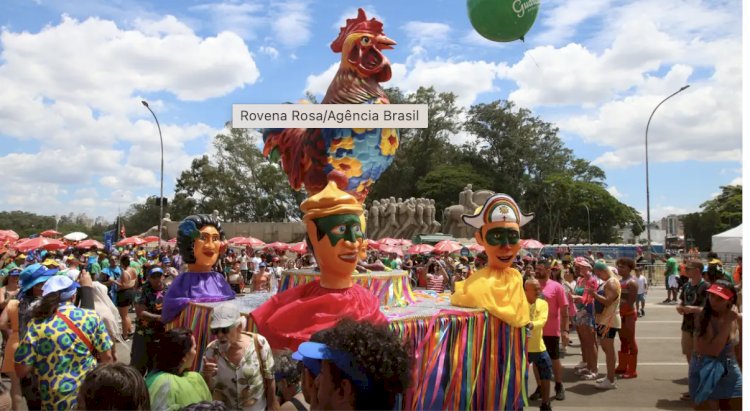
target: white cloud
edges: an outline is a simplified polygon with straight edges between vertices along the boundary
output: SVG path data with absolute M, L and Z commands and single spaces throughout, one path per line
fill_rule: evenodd
M 338 71 L 339 63 L 337 62 L 332 64 L 324 71 L 318 74 L 309 74 L 306 80 L 305 92 L 306 91 L 316 95 L 324 95 L 326 92 L 337 71 Z
M 625 196 L 621 193 L 619 191 L 615 186 L 609 186 L 607 189 L 608 193 L 617 199 L 620 200 Z
M 435 22 L 410 21 L 402 26 L 402 30 L 411 38 L 413 43 L 424 46 L 427 45 L 433 45 L 436 43 L 440 44 L 447 39 L 451 29 L 448 24 Z
M 568 1 L 564 0 L 546 0 L 542 6 L 546 9 L 542 15 L 546 17 L 535 23 L 545 29 L 542 32 L 528 39 L 536 44 L 549 44 L 554 45 L 565 44 L 576 33 L 576 29 L 586 20 L 610 9 L 611 0 L 579 0 L 572 4 Z
M 234 33 L 248 40 L 253 40 L 257 38 L 257 31 L 266 24 L 266 19 L 263 15 L 264 6 L 261 4 L 249 2 L 240 3 L 236 2 L 221 2 L 215 3 L 202 4 L 190 7 L 190 10 L 209 13 L 210 24 L 216 32 L 229 31 Z
M 282 44 L 288 47 L 297 47 L 307 44 L 312 35 L 310 28 L 311 21 L 311 14 L 307 2 L 301 1 L 289 1 L 287 2 L 273 2 L 270 15 L 270 21 L 277 40 Z
M 346 19 L 355 19 L 358 15 L 358 7 L 354 7 L 352 7 L 344 10 L 337 20 L 333 23 L 332 27 L 336 30 L 335 34 L 338 35 L 340 28 L 346 26 Z M 374 18 L 378 20 L 386 27 L 386 21 L 378 12 L 376 7 L 370 4 L 359 7 L 363 9 L 366 13 L 367 20 Z
M 728 184 L 731 185 L 743 185 L 743 183 L 742 176 L 740 176 L 735 178 Z
M 273 47 L 269 46 L 261 46 L 259 49 L 260 52 L 264 54 L 268 55 L 274 59 L 276 59 L 279 55 L 279 53 L 277 49 Z
M 699 210 L 697 208 L 692 210 L 687 208 L 674 206 L 670 205 L 656 204 L 651 207 L 651 221 L 659 221 L 663 218 L 669 215 L 681 215 L 696 212 Z M 647 213 L 645 209 L 641 210 L 638 210 L 641 215 L 645 221 Z

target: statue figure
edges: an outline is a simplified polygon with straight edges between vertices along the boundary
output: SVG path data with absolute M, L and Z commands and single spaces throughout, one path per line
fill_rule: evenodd
M 504 385 L 514 381 L 522 381 L 525 376 L 525 367 L 517 367 L 513 364 L 526 364 L 526 327 L 530 322 L 530 306 L 525 294 L 522 274 L 511 266 L 521 247 L 520 240 L 520 227 L 531 221 L 533 215 L 524 215 L 511 197 L 505 194 L 497 194 L 490 197 L 478 212 L 461 216 L 464 222 L 477 230 L 474 236 L 478 244 L 484 246 L 488 259 L 488 265 L 474 273 L 466 280 L 454 282 L 454 291 L 450 299 L 452 305 L 464 307 L 483 308 L 502 322 L 498 333 L 507 348 L 499 353 L 498 368 L 505 370 L 505 375 L 499 387 L 500 392 L 510 390 L 509 394 L 500 398 L 501 403 L 497 409 L 518 409 L 524 406 L 520 387 Z
M 397 218 L 398 210 L 398 206 L 394 198 L 390 197 L 386 210 L 383 216 L 386 222 L 382 226 L 379 237 L 385 237 L 391 235 L 397 230 L 399 226 Z
M 411 238 L 411 233 L 416 225 L 415 214 L 415 207 L 413 201 L 415 200 L 411 197 L 410 199 L 402 203 L 399 211 L 401 216 L 400 221 L 400 227 L 393 236 L 395 238 Z
M 212 213 L 213 218 L 218 221 L 220 220 L 219 215 L 219 211 L 215 209 Z
M 170 222 L 172 221 L 170 217 L 170 213 L 165 213 L 163 218 L 162 221 L 165 222 Z
M 416 200 L 415 209 L 415 217 L 416 227 L 411 234 L 410 238 L 417 234 L 427 233 L 428 228 L 429 226 L 425 217 L 426 217 L 424 202 L 425 199 L 421 198 Z
M 219 257 L 226 249 L 226 245 L 223 241 L 224 235 L 221 224 L 214 215 L 200 214 L 190 216 L 184 219 L 179 226 L 177 236 L 177 246 L 182 259 L 187 265 L 187 271 L 181 274 L 171 283 L 164 300 L 162 315 L 162 321 L 166 323 L 177 317 L 184 307 L 191 302 L 212 302 L 223 301 L 235 298 L 235 294 L 221 273 L 214 271 L 213 267 Z
M 478 204 L 482 204 L 495 193 L 487 190 L 472 191 L 472 184 L 468 184 L 459 195 L 459 204 L 447 207 L 443 212 L 442 224 L 443 232 L 447 233 L 459 238 L 468 238 L 473 235 L 475 230 L 473 228 L 462 223 L 461 216 L 466 213 L 473 213 L 478 208 Z
M 428 211 L 429 209 L 428 217 L 428 221 L 431 225 L 431 228 L 429 229 L 429 233 L 436 233 L 440 231 L 441 227 L 441 223 L 436 220 L 436 208 L 434 199 L 430 199 L 429 204 Z
M 357 321 L 385 323 L 386 319 L 379 309 L 379 299 L 368 290 L 353 282 L 352 276 L 359 260 L 366 257 L 367 241 L 364 236 L 365 223 L 362 217 L 363 208 L 356 198 L 338 188 L 335 182 L 330 181 L 325 189 L 310 197 L 301 204 L 307 233 L 306 239 L 319 266 L 320 279 L 307 284 L 291 288 L 274 296 L 250 314 L 260 334 L 266 337 L 272 348 L 296 350 L 299 344 L 308 340 L 313 333 L 333 326 L 340 318 L 349 317 Z
M 368 230 L 367 232 L 368 238 L 376 239 L 380 228 L 380 205 L 378 200 L 374 200 L 370 208 L 369 213 L 367 217 L 367 226 Z

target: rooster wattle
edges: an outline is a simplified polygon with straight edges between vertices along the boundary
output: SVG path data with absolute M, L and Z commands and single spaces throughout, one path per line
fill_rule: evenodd
M 399 145 L 399 129 L 267 129 L 263 131 L 264 155 L 274 160 L 280 157 L 282 166 L 293 189 L 298 190 L 304 186 L 310 196 L 322 190 L 331 179 L 341 188 L 363 202 L 373 184 L 391 163 Z M 381 52 L 397 44 L 383 33 L 381 22 L 374 18 L 367 20 L 364 10 L 360 8 L 356 19 L 349 19 L 331 45 L 332 51 L 342 54 L 339 68 L 324 97 L 322 104 L 390 104 L 387 96 L 379 83 L 388 81 L 391 77 L 390 62 Z

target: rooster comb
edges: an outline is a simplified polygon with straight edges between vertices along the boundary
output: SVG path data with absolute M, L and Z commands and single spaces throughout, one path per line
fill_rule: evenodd
M 342 52 L 344 43 L 346 39 L 351 33 L 360 32 L 369 33 L 375 35 L 382 35 L 384 34 L 382 29 L 383 23 L 374 18 L 367 20 L 365 12 L 362 8 L 359 8 L 357 17 L 353 19 L 346 19 L 346 27 L 341 27 L 339 35 L 331 44 L 331 48 L 334 52 L 338 53 Z

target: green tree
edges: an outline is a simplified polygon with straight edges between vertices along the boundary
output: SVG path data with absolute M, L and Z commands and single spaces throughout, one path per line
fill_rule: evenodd
M 435 205 L 437 210 L 442 210 L 456 202 L 456 194 L 460 192 L 467 184 L 471 184 L 476 187 L 487 187 L 489 184 L 489 179 L 485 176 L 475 171 L 473 167 L 469 164 L 461 164 L 457 165 L 439 165 L 417 181 L 418 197 L 430 198 L 435 200 Z
M 722 191 L 717 197 L 701 204 L 701 209 L 705 212 L 717 212 L 720 222 L 717 229 L 723 231 L 736 226 L 742 223 L 742 185 L 720 186 Z
M 207 155 L 193 160 L 190 169 L 183 171 L 177 181 L 174 207 L 175 211 L 175 218 L 182 218 L 193 213 L 210 213 L 217 210 L 225 221 L 286 221 L 300 218 L 299 205 L 304 198 L 304 193 L 292 192 L 285 175 L 279 166 L 266 160 L 258 147 L 258 134 L 247 129 L 233 129 L 227 122 L 227 129 L 214 138 L 215 156 L 211 159 Z
M 158 227 L 160 218 L 160 210 L 157 196 L 150 196 L 142 203 L 131 204 L 124 214 L 123 219 L 125 226 L 127 235 L 130 236 L 141 234 L 153 227 Z M 164 213 L 171 213 L 169 205 L 163 208 Z
M 461 130 L 459 116 L 462 111 L 456 104 L 456 95 L 452 93 L 438 93 L 432 87 L 428 88 L 421 87 L 415 92 L 406 96 L 397 88 L 386 89 L 391 104 L 407 103 L 412 104 L 428 104 L 428 127 L 423 129 L 400 129 L 400 146 L 394 161 L 373 186 L 369 198 L 374 199 L 389 197 L 406 198 L 418 195 L 417 181 L 431 172 L 437 165 L 455 163 L 457 149 L 449 141 L 449 137 Z

